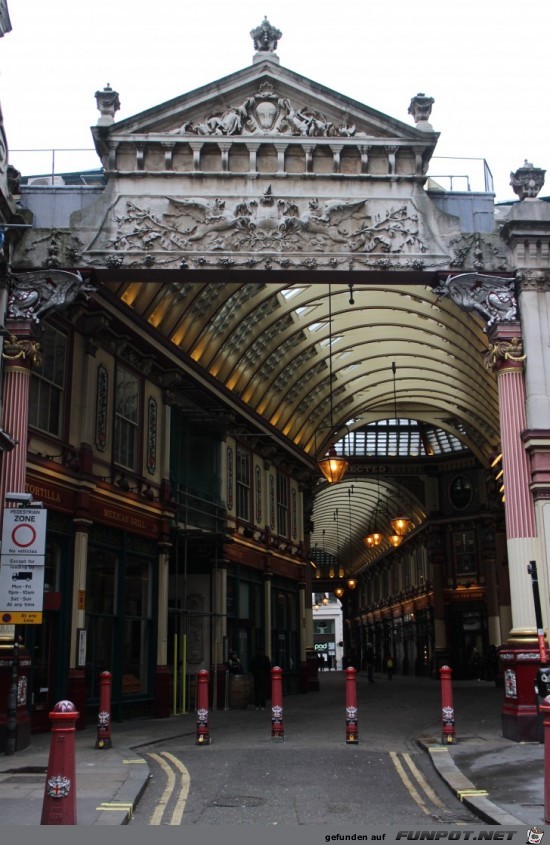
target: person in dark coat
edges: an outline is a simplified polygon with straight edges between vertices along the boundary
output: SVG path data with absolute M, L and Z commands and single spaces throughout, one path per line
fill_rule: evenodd
M 253 657 L 250 663 L 250 671 L 253 676 L 254 682 L 255 705 L 257 710 L 266 708 L 266 699 L 271 679 L 271 662 L 262 647 L 257 652 Z

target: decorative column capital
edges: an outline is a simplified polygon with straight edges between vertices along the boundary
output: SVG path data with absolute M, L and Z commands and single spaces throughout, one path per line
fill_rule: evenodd
M 525 291 L 550 292 L 550 270 L 536 270 L 526 269 L 518 271 L 516 276 L 520 293 Z
M 11 334 L 5 338 L 3 345 L 2 357 L 6 362 L 6 366 L 17 363 L 28 368 L 41 365 L 42 359 L 39 342 L 26 337 L 21 337 Z
M 524 368 L 524 362 L 527 356 L 523 352 L 523 342 L 520 336 L 515 335 L 509 338 L 500 338 L 494 341 L 484 356 L 484 363 L 487 369 L 496 372 L 522 372 Z

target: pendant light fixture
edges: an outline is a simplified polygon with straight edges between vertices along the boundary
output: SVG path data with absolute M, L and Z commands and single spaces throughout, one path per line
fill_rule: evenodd
M 401 513 L 399 513 L 390 519 L 390 523 L 394 534 L 389 539 L 390 543 L 396 548 L 402 540 L 396 541 L 397 536 L 402 539 L 411 528 L 413 524 L 411 518 Z M 396 363 L 392 362 L 393 385 L 394 407 L 394 419 L 396 427 L 397 454 L 399 454 L 399 424 L 397 414 L 396 381 Z M 400 494 L 399 480 L 397 478 L 397 499 L 399 502 Z
M 378 510 L 380 502 L 380 473 L 378 470 L 377 479 L 377 499 L 374 514 L 374 522 L 375 530 L 369 533 L 363 540 L 365 544 L 368 548 L 374 548 L 380 545 L 383 539 L 383 534 L 376 530 L 378 517 Z
M 340 482 L 343 478 L 349 467 L 349 462 L 344 455 L 338 456 L 334 443 L 331 443 L 325 456 L 317 461 L 317 466 L 329 484 L 334 484 Z M 334 430 L 333 410 L 332 359 L 332 302 L 331 283 L 329 283 L 329 314 L 328 318 L 329 322 L 329 389 L 330 411 L 330 432 L 332 437 Z

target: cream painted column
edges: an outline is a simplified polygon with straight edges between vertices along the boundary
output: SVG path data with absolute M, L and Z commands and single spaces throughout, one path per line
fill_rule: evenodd
M 170 547 L 166 544 L 161 544 L 158 563 L 158 605 L 157 640 L 157 657 L 156 661 L 158 666 L 166 666 L 168 659 L 168 610 L 169 588 L 169 553 Z
M 227 635 L 227 564 L 218 562 L 218 566 L 214 571 L 214 611 L 216 615 L 214 621 L 214 638 L 212 659 L 215 665 L 221 665 L 224 660 L 223 648 L 224 640 Z
M 496 371 L 498 382 L 503 476 L 505 491 L 505 513 L 513 629 L 508 636 L 508 642 L 521 644 L 536 639 L 536 629 L 531 582 L 527 570 L 528 561 L 538 559 L 540 549 L 537 533 L 534 504 L 530 489 L 530 473 L 529 460 L 522 441 L 522 434 L 526 427 L 526 415 L 523 349 L 519 322 L 497 323 L 489 335 L 493 344 L 485 359 L 487 367 Z
M 264 630 L 265 652 L 272 661 L 272 577 L 272 573 L 268 572 L 264 572 Z
M 74 520 L 75 531 L 74 545 L 73 589 L 72 593 L 70 647 L 70 667 L 73 669 L 84 668 L 79 666 L 78 641 L 78 629 L 85 629 L 87 563 L 89 530 L 93 523 L 86 519 Z
M 306 618 L 306 586 L 303 582 L 299 584 L 300 625 L 300 664 L 305 668 L 306 660 L 306 633 L 307 629 Z

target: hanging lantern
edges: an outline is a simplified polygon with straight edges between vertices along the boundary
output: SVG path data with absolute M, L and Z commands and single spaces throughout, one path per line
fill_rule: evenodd
M 347 585 L 350 590 L 354 590 L 355 589 L 357 585 L 357 581 L 353 578 L 349 578 L 347 581 Z
M 323 606 L 327 606 L 329 603 L 329 599 L 325 594 L 322 599 L 322 604 Z
M 334 593 L 337 598 L 340 599 L 343 597 L 344 593 L 344 588 L 340 586 L 334 589 Z
M 331 445 L 326 456 L 317 462 L 317 466 L 329 484 L 340 482 L 343 478 L 349 467 L 349 461 L 343 456 L 339 457 L 336 452 L 334 445 Z
M 390 521 L 394 534 L 401 536 L 403 536 L 411 529 L 413 524 L 411 519 L 405 516 L 396 516 L 390 520 Z
M 395 534 L 388 536 L 388 540 L 393 547 L 396 548 L 400 545 L 403 540 L 404 539 L 402 535 Z

